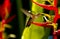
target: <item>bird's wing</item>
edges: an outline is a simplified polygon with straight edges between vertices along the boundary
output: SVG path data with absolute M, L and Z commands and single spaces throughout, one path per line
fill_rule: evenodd
M 23 9 L 20 10 L 27 16 L 32 17 L 32 13 L 30 13 L 27 11 Z

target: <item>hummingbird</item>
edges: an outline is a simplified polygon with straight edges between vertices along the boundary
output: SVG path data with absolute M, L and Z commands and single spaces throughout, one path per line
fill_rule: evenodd
M 36 14 L 32 14 L 32 12 L 30 11 L 26 11 L 28 10 L 21 9 L 21 10 L 26 16 L 30 17 L 28 21 L 26 22 L 26 26 L 28 26 L 29 27 L 34 20 L 36 18 L 40 17 L 41 14 L 40 13 Z

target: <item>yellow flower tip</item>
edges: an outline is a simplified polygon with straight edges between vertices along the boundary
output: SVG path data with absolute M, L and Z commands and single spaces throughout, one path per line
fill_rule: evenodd
M 6 29 L 1 27 L 0 28 L 0 32 L 4 31 Z
M 9 15 L 7 8 L 5 8 L 5 10 L 6 14 L 5 19 L 7 19 Z
M 53 0 L 45 0 L 48 1 L 53 7 L 54 5 L 54 4 Z
M 3 28 L 2 26 L 2 22 L 0 22 L 0 32 L 5 31 L 5 27 L 10 28 L 12 28 L 10 25 L 6 24 L 5 23 Z
M 54 23 L 52 24 L 54 28 L 54 32 L 57 28 L 57 25 Z
M 5 30 L 3 26 L 2 28 L 2 22 L 0 22 L 0 32 L 4 31 Z
M 47 16 L 49 18 L 51 18 L 51 16 L 47 14 L 44 15 Z
M 45 21 L 49 22 L 51 21 L 47 20 Z
M 4 28 L 1 28 L 0 31 L 1 32 L 5 30 Z
M 6 24 L 5 25 L 6 28 L 10 28 L 11 30 L 12 27 L 10 25 Z
M 41 13 L 41 15 L 44 15 L 48 17 L 48 18 L 52 18 L 51 17 L 49 14 Z
M 53 26 L 55 32 L 57 28 L 57 24 L 53 23 L 51 24 L 47 24 Z

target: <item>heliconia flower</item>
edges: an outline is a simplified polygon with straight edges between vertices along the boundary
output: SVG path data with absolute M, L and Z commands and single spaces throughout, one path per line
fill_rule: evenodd
M 32 2 L 39 6 L 40 6 L 48 10 L 54 10 L 55 16 L 53 21 L 55 24 L 60 17 L 60 15 L 58 13 L 57 2 L 57 0 L 54 0 L 54 6 L 50 5 L 41 4 L 32 0 Z
M 32 0 L 32 2 L 36 4 L 37 5 L 49 10 L 54 10 L 52 9 L 56 8 L 50 5 L 41 4 Z
M 57 7 L 57 4 L 58 0 L 54 0 L 54 6 Z
M 58 0 L 54 0 L 54 5 L 53 6 L 51 5 L 47 5 L 41 4 L 32 0 L 32 2 L 39 6 L 40 6 L 48 10 L 53 10 L 55 15 L 52 23 L 55 23 L 55 25 L 57 21 L 60 17 L 59 13 L 58 15 L 58 11 L 57 4 Z M 33 24 L 40 25 L 42 24 L 36 23 L 33 22 Z M 56 37 L 55 35 L 53 39 L 57 39 L 57 35 Z M 42 25 L 44 25 L 43 23 Z M 45 23 L 45 25 L 46 25 L 46 24 Z
M 60 29 L 58 30 L 53 32 L 53 39 L 57 39 L 57 36 L 60 36 Z
M 2 22 L 1 26 L 0 33 L 0 39 L 3 39 L 3 34 L 6 26 L 5 25 L 6 24 L 10 22 L 14 19 L 16 15 L 13 15 L 13 16 L 5 20 L 2 20 L 1 24 Z M 8 26 L 6 27 L 10 28 L 10 26 Z
M 4 39 L 3 35 L 5 27 L 5 24 L 9 23 L 11 21 L 15 18 L 16 15 L 11 16 L 13 17 L 8 18 L 9 14 L 10 14 L 11 6 L 10 0 L 4 0 L 4 2 L 1 6 L 0 4 L 0 16 L 2 19 L 1 23 L 0 24 L 1 24 L 0 31 L 0 39 Z
M 0 4 L 0 17 L 2 17 L 2 19 L 5 19 L 5 17 L 8 13 L 9 16 L 11 5 L 10 0 L 4 0 L 4 2 L 1 6 Z M 7 14 L 6 10 L 7 8 L 8 12 Z
M 11 5 L 10 0 L 4 0 L 3 4 L 1 5 L 0 6 L 0 16 L 2 19 L 1 23 L 2 21 L 2 27 L 4 27 L 4 25 L 8 16 L 10 12 Z
M 2 32 L 0 32 L 0 39 L 3 39 L 1 35 L 2 35 Z
M 48 24 L 51 24 L 49 22 L 45 22 L 41 23 L 37 22 L 32 22 L 32 24 L 36 24 L 34 25 L 45 27 L 52 28 L 52 26 L 48 26 Z
M 3 4 L 1 5 L 0 6 L 0 17 L 2 18 L 1 25 L 0 35 L 0 39 L 3 39 L 3 35 L 2 37 L 4 31 L 3 31 L 5 27 L 4 26 L 6 18 L 6 15 L 9 15 L 11 6 L 10 0 L 4 0 Z M 8 10 L 8 14 L 7 12 Z

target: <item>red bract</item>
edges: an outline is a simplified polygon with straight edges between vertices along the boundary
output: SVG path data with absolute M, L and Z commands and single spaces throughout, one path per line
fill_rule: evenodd
M 58 30 L 53 32 L 53 38 L 56 39 L 58 38 L 56 37 L 60 35 L 60 29 Z
M 5 24 L 5 20 L 7 20 L 5 18 L 6 14 L 8 14 L 9 16 L 11 5 L 10 0 L 4 0 L 4 2 L 1 6 L 0 4 L 0 16 L 2 19 L 2 25 Z M 6 13 L 6 8 L 8 12 L 9 13 Z
M 58 0 L 54 0 L 54 6 L 57 7 L 57 4 Z
M 2 29 L 6 28 L 5 27 L 4 24 L 6 24 L 13 20 L 14 19 L 16 15 L 13 15 L 13 16 L 9 18 L 6 20 L 2 20 Z M 3 39 L 3 36 L 2 38 L 4 31 L 1 31 L 0 34 L 0 39 Z
M 3 32 L 0 32 L 0 39 L 3 39 L 1 35 L 2 35 Z
M 48 10 L 53 10 L 55 14 L 54 21 L 53 21 L 55 24 L 60 17 L 60 15 L 58 13 L 57 2 L 57 0 L 54 0 L 54 6 L 48 5 L 41 4 L 32 0 L 33 3 L 37 4 L 37 5 L 42 7 Z
M 44 22 L 42 23 L 36 22 L 32 22 L 32 24 L 34 24 L 38 26 L 41 26 L 51 28 L 53 26 L 49 26 L 47 25 L 51 23 L 48 22 Z
M 5 18 L 6 14 L 5 8 L 6 9 L 8 10 L 8 15 L 10 12 L 11 5 L 10 0 L 4 0 L 4 2 L 1 6 L 0 4 L 0 16 L 3 20 Z
M 5 19 L 6 23 L 5 21 L 6 24 L 12 21 L 16 16 L 17 15 L 14 15 L 12 16 L 6 20 Z
M 2 21 L 2 28 L 6 28 L 4 26 L 5 23 L 6 25 L 6 19 L 5 18 L 6 14 L 7 14 L 9 15 L 11 6 L 10 0 L 4 0 L 4 2 L 1 6 L 0 4 L 0 16 L 2 19 L 1 23 Z M 1 31 L 0 32 L 0 39 L 3 39 L 3 33 L 5 32 Z M 8 13 L 7 13 L 6 12 L 6 8 L 8 11 Z
M 53 10 L 55 14 L 54 18 L 52 23 L 56 23 L 57 21 L 60 17 L 60 16 L 58 13 L 57 1 L 59 0 L 54 0 L 54 5 L 53 6 L 51 5 L 47 5 L 41 4 L 32 0 L 32 2 L 39 6 L 40 6 L 48 10 Z M 43 25 L 41 26 L 44 26 L 48 24 L 43 24 L 39 23 L 41 24 L 37 23 L 32 23 L 37 25 L 39 26 Z M 57 39 L 57 35 L 56 37 L 55 35 L 53 39 Z

